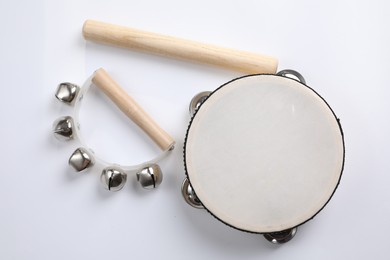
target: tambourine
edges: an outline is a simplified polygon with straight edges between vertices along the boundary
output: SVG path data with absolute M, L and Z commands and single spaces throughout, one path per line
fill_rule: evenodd
M 297 227 L 308 221 L 318 214 L 330 200 L 338 185 L 342 174 L 344 163 L 344 138 L 339 120 L 327 102 L 317 93 L 307 85 L 302 75 L 295 71 L 287 70 L 276 73 L 277 60 L 271 57 L 223 48 L 141 31 L 94 21 L 88 21 L 84 24 L 83 33 L 85 38 L 94 41 L 208 63 L 251 74 L 230 81 L 213 91 L 202 92 L 195 96 L 190 104 L 191 119 L 185 136 L 184 147 L 184 167 L 186 176 L 182 185 L 182 194 L 186 202 L 197 208 L 204 208 L 217 219 L 229 226 L 242 231 L 263 234 L 270 242 L 279 244 L 289 241 L 296 233 Z
M 329 202 L 339 183 L 344 163 L 344 148 L 343 133 L 338 119 L 323 98 L 305 84 L 303 77 L 297 72 L 289 70 L 274 75 L 260 74 L 246 76 L 230 81 L 211 93 L 205 92 L 193 98 L 190 108 L 194 112 L 187 131 L 184 146 L 184 161 L 187 178 L 182 185 L 183 195 L 189 204 L 198 207 L 203 207 L 219 220 L 232 227 L 248 232 L 266 234 L 266 238 L 275 243 L 285 242 L 296 234 L 296 227 L 312 219 Z

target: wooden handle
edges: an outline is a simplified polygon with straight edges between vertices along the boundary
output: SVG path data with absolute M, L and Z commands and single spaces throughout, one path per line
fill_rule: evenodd
M 92 78 L 92 82 L 104 92 L 124 113 L 146 133 L 150 136 L 153 141 L 163 150 L 167 150 L 172 148 L 175 142 L 171 136 L 167 133 L 141 108 L 139 104 L 122 89 L 109 75 L 104 69 L 100 68 L 94 74 Z
M 165 56 L 171 56 L 181 58 L 223 67 L 229 69 L 251 74 L 254 73 L 268 73 L 272 74 L 276 73 L 278 62 L 275 58 L 268 56 L 210 45 L 158 34 L 138 30 L 129 28 L 91 20 L 87 20 L 84 24 L 83 29 L 83 34 L 85 39 L 102 43 L 107 44 L 150 52 Z

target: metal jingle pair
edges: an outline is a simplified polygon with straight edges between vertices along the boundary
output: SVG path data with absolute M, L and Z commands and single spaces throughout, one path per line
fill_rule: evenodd
M 65 103 L 74 107 L 73 112 L 73 116 L 64 116 L 57 119 L 53 124 L 53 132 L 55 137 L 61 141 L 76 140 L 82 145 L 73 152 L 68 161 L 70 166 L 77 172 L 83 172 L 94 166 L 98 166 L 102 169 L 100 179 L 106 189 L 113 191 L 118 191 L 123 188 L 127 180 L 127 175 L 131 174 L 135 174 L 138 181 L 144 189 L 153 189 L 160 185 L 163 179 L 163 174 L 158 162 L 167 156 L 169 151 L 173 150 L 174 140 L 170 139 L 165 146 L 160 145 L 160 147 L 164 147 L 163 151 L 156 157 L 149 161 L 137 165 L 127 166 L 109 163 L 95 155 L 95 154 L 83 141 L 80 131 L 80 124 L 78 120 L 78 116 L 82 101 L 88 90 L 94 84 L 99 87 L 119 106 L 115 99 L 109 94 L 118 90 L 119 86 L 103 69 L 99 69 L 87 80 L 81 88 L 75 84 L 67 82 L 59 84 L 55 94 L 56 98 Z M 129 102 L 122 104 L 139 107 L 129 96 L 125 96 L 126 100 L 130 100 L 130 105 Z M 154 120 L 149 122 L 155 124 Z M 139 110 L 144 113 L 143 109 Z M 110 83 L 111 87 L 107 87 Z M 151 136 L 150 132 L 146 131 Z

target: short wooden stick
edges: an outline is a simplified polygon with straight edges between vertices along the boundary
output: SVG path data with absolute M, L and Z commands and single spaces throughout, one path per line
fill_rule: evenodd
M 84 23 L 83 30 L 83 34 L 85 39 L 97 42 L 149 52 L 165 56 L 170 56 L 218 66 L 250 74 L 255 73 L 268 73 L 272 74 L 276 73 L 278 62 L 276 58 L 264 55 L 220 47 L 213 45 L 196 42 L 164 35 L 142 31 L 125 27 L 92 20 L 88 20 Z
M 172 137 L 159 126 L 142 108 L 133 98 L 126 93 L 124 89 L 120 87 L 118 83 L 113 80 L 110 76 L 104 69 L 100 68 L 94 74 L 92 78 L 92 82 L 104 92 L 114 103 L 156 143 L 162 150 L 166 150 L 170 149 L 174 146 L 175 142 Z

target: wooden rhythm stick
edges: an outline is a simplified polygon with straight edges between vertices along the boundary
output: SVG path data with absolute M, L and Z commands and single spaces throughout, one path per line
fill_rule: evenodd
M 85 39 L 97 42 L 128 48 L 154 53 L 165 56 L 170 56 L 182 59 L 186 59 L 218 66 L 250 74 L 255 73 L 266 73 L 272 74 L 276 73 L 278 63 L 277 59 L 272 57 L 249 52 L 230 49 L 168 36 L 138 30 L 129 28 L 91 20 L 87 20 L 84 24 L 83 29 L 83 34 Z
M 92 82 L 104 92 L 117 106 L 119 108 L 135 123 L 163 150 L 168 150 L 174 147 L 175 142 L 172 137 L 161 128 L 140 106 L 137 102 L 122 89 L 110 76 L 104 69 L 100 68 L 94 74 L 92 78 Z

